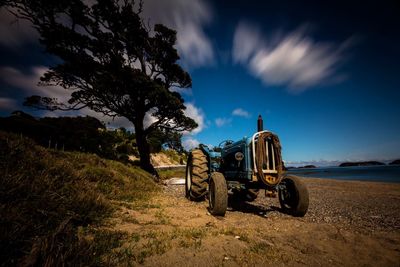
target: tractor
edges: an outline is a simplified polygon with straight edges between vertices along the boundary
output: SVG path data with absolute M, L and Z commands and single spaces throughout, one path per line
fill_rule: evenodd
M 208 196 L 210 214 L 217 216 L 225 216 L 228 204 L 228 196 L 245 201 L 254 201 L 257 197 L 260 190 L 265 190 L 265 195 L 272 197 L 278 196 L 282 211 L 293 216 L 303 217 L 308 210 L 309 200 L 307 187 L 298 176 L 285 175 L 281 152 L 281 145 L 277 135 L 269 131 L 263 130 L 263 120 L 259 115 L 257 125 L 257 132 L 250 137 L 235 142 L 231 140 L 225 140 L 216 147 L 207 146 L 202 144 L 190 151 L 187 162 L 185 180 L 185 189 L 186 197 L 193 201 L 202 201 Z

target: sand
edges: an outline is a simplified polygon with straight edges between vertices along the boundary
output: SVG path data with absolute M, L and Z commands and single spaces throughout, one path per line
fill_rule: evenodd
M 135 250 L 129 264 L 151 266 L 365 266 L 400 266 L 400 184 L 332 180 L 307 178 L 303 179 L 308 187 L 310 195 L 310 205 L 308 213 L 302 218 L 295 218 L 280 212 L 278 199 L 265 198 L 261 191 L 257 201 L 250 203 L 243 203 L 229 209 L 224 218 L 212 217 L 207 211 L 208 203 L 204 201 L 199 203 L 189 201 L 184 198 L 184 187 L 180 185 L 168 185 L 163 187 L 163 192 L 155 197 L 150 208 L 142 209 L 125 207 L 121 212 L 125 219 L 114 219 L 114 229 L 125 231 L 132 235 L 139 235 L 141 240 L 134 244 Z

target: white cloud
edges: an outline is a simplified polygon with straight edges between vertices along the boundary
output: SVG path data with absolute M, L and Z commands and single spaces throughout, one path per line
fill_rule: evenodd
M 186 110 L 184 111 L 185 115 L 193 119 L 198 125 L 198 127 L 190 132 L 190 134 L 196 134 L 200 132 L 204 129 L 205 125 L 204 120 L 205 116 L 204 113 L 201 108 L 197 108 L 194 104 L 195 103 L 186 103 L 185 106 L 186 106 Z M 187 134 L 189 133 L 184 133 Z
M 0 77 L 5 83 L 17 88 L 23 89 L 25 96 L 37 95 L 55 98 L 58 98 L 60 101 L 65 102 L 70 98 L 71 91 L 65 89 L 59 86 L 38 86 L 38 82 L 40 81 L 40 77 L 49 69 L 43 66 L 33 66 L 29 74 L 22 73 L 21 71 L 11 67 L 0 67 Z
M 216 118 L 215 121 L 215 123 L 217 127 L 221 127 L 227 125 L 229 125 L 231 123 L 232 119 L 230 118 Z
M 2 97 L 0 97 L 0 110 L 5 111 L 12 111 L 16 109 L 17 108 L 17 104 L 15 100 L 10 98 Z
M 199 143 L 200 144 L 198 140 L 193 138 L 186 138 L 182 141 L 182 145 L 184 149 L 188 151 L 194 148 L 198 147 Z
M 276 43 L 271 40 L 266 40 L 256 28 L 244 23 L 240 23 L 237 28 L 235 33 L 233 47 L 233 60 L 246 66 L 254 76 L 259 77 L 266 85 L 284 85 L 289 87 L 292 92 L 301 92 L 313 86 L 324 83 L 330 80 L 338 79 L 340 75 L 337 74 L 338 65 L 343 62 L 343 51 L 348 46 L 351 41 L 346 41 L 340 45 L 336 45 L 329 43 L 316 42 L 306 35 L 306 29 L 303 27 L 281 38 Z
M 213 64 L 214 60 L 214 51 L 210 40 L 204 32 L 204 27 L 212 21 L 212 11 L 209 5 L 204 0 L 193 0 L 189 1 L 185 0 L 171 0 L 167 1 L 151 0 L 144 1 L 144 17 L 149 18 L 155 23 L 161 23 L 173 29 L 177 30 L 177 48 L 183 64 L 192 67 L 198 67 Z
M 232 111 L 232 115 L 246 118 L 250 118 L 251 116 L 251 114 L 247 111 L 241 108 L 237 108 Z

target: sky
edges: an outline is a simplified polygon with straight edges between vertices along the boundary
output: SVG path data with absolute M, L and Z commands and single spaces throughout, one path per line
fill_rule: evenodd
M 193 81 L 192 88 L 180 91 L 185 100 L 186 114 L 194 119 L 200 126 L 190 133 L 184 133 L 183 144 L 188 149 L 201 143 L 215 145 L 227 139 L 238 140 L 255 132 L 258 114 L 262 115 L 265 128 L 279 135 L 283 149 L 283 158 L 288 166 L 305 164 L 334 165 L 338 162 L 368 160 L 391 160 L 400 157 L 400 7 L 393 1 L 314 1 L 265 1 L 145 0 L 143 16 L 153 23 L 162 23 L 177 30 L 177 48 L 181 58 L 180 63 L 190 74 Z M 38 78 L 57 60 L 46 53 L 37 41 L 38 35 L 28 23 L 23 21 L 16 22 L 6 10 L 0 10 L 0 116 L 6 116 L 15 110 L 23 110 L 36 116 L 56 116 L 89 115 L 97 117 L 111 126 L 131 128 L 131 124 L 122 118 L 113 120 L 89 110 L 75 112 L 39 112 L 21 106 L 25 97 L 35 94 L 56 97 L 65 101 L 70 94 L 64 89 L 55 87 L 37 87 Z

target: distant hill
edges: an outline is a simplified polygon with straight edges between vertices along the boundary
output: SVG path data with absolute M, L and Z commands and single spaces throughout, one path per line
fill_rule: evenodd
M 358 166 L 372 166 L 385 165 L 384 163 L 376 161 L 364 161 L 360 162 L 345 162 L 340 164 L 339 167 L 343 167 Z
M 389 165 L 400 165 L 400 159 L 396 159 L 398 160 L 395 160 L 389 163 Z

